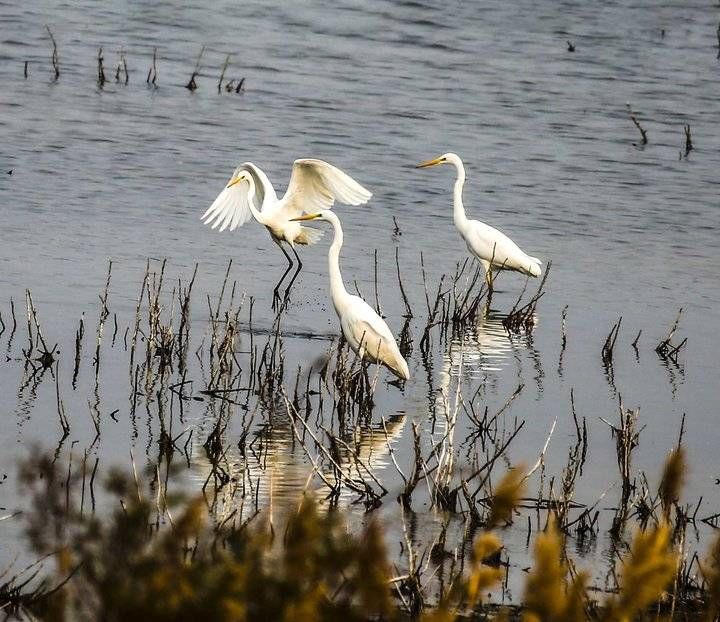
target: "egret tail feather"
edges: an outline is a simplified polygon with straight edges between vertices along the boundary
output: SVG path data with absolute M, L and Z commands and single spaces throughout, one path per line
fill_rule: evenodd
M 542 274 L 541 263 L 539 259 L 532 257 L 529 258 L 534 262 L 530 264 L 527 269 L 527 274 L 533 277 L 538 277 Z
M 309 227 L 302 226 L 301 231 L 294 241 L 299 244 L 306 245 L 312 245 L 318 242 L 324 235 L 324 231 Z

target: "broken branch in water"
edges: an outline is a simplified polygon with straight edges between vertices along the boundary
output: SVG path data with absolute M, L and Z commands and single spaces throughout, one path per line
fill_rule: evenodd
M 185 86 L 189 91 L 194 91 L 198 88 L 195 79 L 198 75 L 200 70 L 200 66 L 202 58 L 205 48 L 205 46 L 202 46 L 198 56 L 194 70 L 189 81 Z
M 664 360 L 670 360 L 677 365 L 677 356 L 681 348 L 685 346 L 687 342 L 687 338 L 682 340 L 679 345 L 675 346 L 672 344 L 671 340 L 678 327 L 683 310 L 682 306 L 678 312 L 677 316 L 666 338 L 657 345 L 655 349 L 656 353 Z
M 603 346 L 601 354 L 603 363 L 607 369 L 613 366 L 613 351 L 619 332 L 622 321 L 622 317 L 620 317 L 617 323 L 613 325 L 609 333 Z
M 157 78 L 157 47 L 153 47 L 153 53 L 152 64 L 147 74 L 146 83 L 151 84 L 155 86 Z
M 35 360 L 45 369 L 50 368 L 55 361 L 56 348 L 57 344 L 51 349 L 48 349 L 41 330 L 36 308 L 31 295 L 30 290 L 26 290 L 27 321 L 29 345 L 28 351 L 24 351 L 26 360 L 29 361 L 33 351 L 42 347 L 40 354 Z M 33 324 L 35 328 L 35 336 L 33 340 Z
M 115 79 L 116 82 L 120 82 L 121 78 L 121 73 L 124 77 L 124 84 L 127 85 L 129 81 L 129 77 L 126 59 L 126 55 L 124 50 L 122 47 L 119 52 L 119 58 L 118 63 L 116 68 Z
M 528 302 L 524 306 L 519 307 L 527 282 L 511 311 L 502 321 L 504 328 L 510 333 L 530 332 L 534 326 L 535 322 L 535 313 L 539 300 L 544 294 L 544 286 L 552 266 L 552 262 L 549 261 L 536 292 Z
M 558 371 L 559 375 L 562 375 L 563 367 L 563 361 L 567 343 L 566 324 L 567 313 L 568 309 L 568 305 L 565 305 L 562 311 L 561 318 L 561 349 L 559 357 L 558 367 Z
M 225 73 L 229 64 L 231 56 L 230 54 L 227 54 L 221 71 L 218 83 L 217 89 L 219 94 L 221 93 L 223 80 L 224 80 Z
M 100 297 L 101 306 L 100 311 L 97 332 L 96 349 L 94 362 L 95 366 L 96 379 L 99 372 L 101 342 L 104 328 L 104 324 L 109 314 L 109 309 L 107 305 L 108 295 L 108 291 L 110 283 L 112 267 L 112 260 L 109 260 L 108 270 L 106 282 L 103 294 Z
M 45 27 L 51 40 L 53 48 L 52 57 L 52 64 L 54 71 L 55 77 L 55 81 L 57 81 L 59 77 L 60 73 L 59 68 L 59 58 L 57 46 L 55 39 L 48 25 L 45 26 Z
M 629 102 L 626 104 L 630 117 L 630 118 L 640 133 L 641 135 L 641 145 L 645 145 L 648 143 L 647 132 L 641 125 L 637 117 L 633 111 Z
M 99 88 L 102 89 L 106 81 L 103 64 L 103 52 L 101 46 L 98 51 L 97 60 L 97 80 Z
M 637 345 L 641 336 L 642 332 L 642 329 L 640 329 L 634 340 L 631 344 L 633 348 L 638 354 L 638 350 Z
M 396 269 L 398 280 L 399 286 L 406 312 L 405 315 L 406 318 L 412 318 L 413 316 L 411 308 L 406 294 L 404 288 L 401 276 L 399 264 L 399 248 L 396 246 L 395 251 Z
M 684 157 L 687 158 L 689 154 L 694 148 L 692 141 L 690 125 L 688 124 L 684 126 L 685 142 L 685 146 Z
M 75 389 L 77 385 L 77 380 L 79 372 L 82 348 L 82 342 L 84 334 L 84 312 L 82 312 L 77 332 L 76 330 L 75 345 L 75 352 L 74 367 L 72 383 L 73 389 Z
M 633 450 L 638 446 L 641 429 L 636 429 L 639 416 L 639 408 L 634 410 L 623 407 L 622 399 L 619 396 L 619 413 L 620 423 L 619 427 L 612 424 L 602 417 L 600 419 L 610 427 L 612 435 L 616 443 L 616 456 L 622 482 L 622 495 L 620 504 L 613 522 L 612 532 L 619 533 L 627 517 L 630 495 L 634 487 L 634 480 L 631 482 L 632 470 L 631 463 Z

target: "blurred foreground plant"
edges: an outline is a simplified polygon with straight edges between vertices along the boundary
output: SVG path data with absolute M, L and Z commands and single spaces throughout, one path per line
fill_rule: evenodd
M 164 495 L 142 490 L 137 478 L 115 473 L 107 482 L 110 512 L 96 515 L 76 506 L 79 481 L 62 472 L 54 460 L 44 456 L 25 463 L 22 479 L 33 495 L 33 508 L 27 517 L 28 534 L 36 553 L 55 559 L 55 572 L 31 589 L 11 581 L 0 586 L 0 613 L 51 621 L 80 620 L 210 620 L 229 621 L 280 620 L 356 621 L 404 619 L 400 605 L 392 596 L 393 577 L 380 527 L 371 519 L 358 534 L 349 533 L 338 511 L 322 512 L 309 496 L 279 522 L 280 530 L 262 516 L 239 523 L 227 520 L 218 526 L 209 519 L 205 499 L 164 499 Z M 677 499 L 684 465 L 677 453 L 670 456 L 661 487 L 664 513 L 652 527 L 637 531 L 621 564 L 617 592 L 599 604 L 589 597 L 586 573 L 576 571 L 566 556 L 564 538 L 551 512 L 545 530 L 536 536 L 532 568 L 526 578 L 523 606 L 511 608 L 486 605 L 486 595 L 501 583 L 508 564 L 501 559 L 503 544 L 495 529 L 509 524 L 524 492 L 523 469 L 510 470 L 495 488 L 484 529 L 476 536 L 467 562 L 452 579 L 437 603 L 418 613 L 424 622 L 447 622 L 472 619 L 521 620 L 530 622 L 625 621 L 657 618 L 661 610 L 667 619 L 716 619 L 720 609 L 720 539 L 701 568 L 706 587 L 692 618 L 670 606 L 674 594 L 666 592 L 677 578 L 678 556 L 668 509 Z M 159 516 L 168 517 L 161 527 Z
M 118 507 L 110 516 L 83 515 L 72 506 L 72 498 L 52 461 L 46 457 L 25 467 L 25 482 L 34 488 L 34 510 L 30 519 L 29 535 L 37 552 L 56 555 L 56 577 L 46 580 L 45 591 L 29 605 L 33 614 L 45 620 L 148 620 L 159 621 L 206 620 L 364 620 L 370 617 L 393 620 L 397 611 L 389 595 L 387 557 L 379 528 L 372 520 L 358 535 L 348 534 L 337 512 L 320 512 L 309 496 L 302 499 L 296 511 L 286 516 L 284 533 L 276 538 L 269 521 L 259 520 L 236 527 L 219 527 L 210 525 L 204 500 L 196 499 L 182 503 L 180 511 L 168 527 L 156 532 L 152 518 L 157 505 L 152 495 L 143 495 L 129 477 L 115 474 L 107 485 Z

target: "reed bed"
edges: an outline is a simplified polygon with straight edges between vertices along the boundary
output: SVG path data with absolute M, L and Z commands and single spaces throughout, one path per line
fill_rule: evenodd
M 494 619 L 557 620 L 715 619 L 719 594 L 717 543 L 704 556 L 688 543 L 699 522 L 714 526 L 718 515 L 701 516 L 700 504 L 682 501 L 685 468 L 684 423 L 656 488 L 634 464 L 642 430 L 639 408 L 627 408 L 618 395 L 617 413 L 605 419 L 616 448 L 618 505 L 607 509 L 603 495 L 591 506 L 575 500 L 590 446 L 587 419 L 577 412 L 572 390 L 567 411 L 573 433 L 562 470 L 548 474 L 545 460 L 558 420 L 551 424 L 533 465 L 515 464 L 511 455 L 527 423 L 512 407 L 526 387 L 520 382 L 499 409 L 490 410 L 481 387 L 470 393 L 463 372 L 469 355 L 467 335 L 488 312 L 488 292 L 479 266 L 467 260 L 433 284 L 425 276 L 423 256 L 418 259 L 425 283 L 425 313 L 409 306 L 396 253 L 396 272 L 406 317 L 400 340 L 405 355 L 414 354 L 428 378 L 428 415 L 386 414 L 377 395 L 384 391 L 404 392 L 403 382 L 385 382 L 385 372 L 356 358 L 340 338 L 332 340 L 323 358 L 292 367 L 286 353 L 285 304 L 265 326 L 258 325 L 255 300 L 241 292 L 229 261 L 219 293 L 201 300 L 196 293 L 197 265 L 186 278 L 171 279 L 166 261 L 147 261 L 131 317 L 119 317 L 113 310 L 113 262 L 101 289 L 94 337 L 86 327 L 85 314 L 68 326 L 69 355 L 43 329 L 42 317 L 51 310 L 37 306 L 27 290 L 24 322 L 13 299 L 1 308 L 0 337 L 8 353 L 7 364 L 23 370 L 18 398 L 31 400 L 47 377 L 54 383 L 59 444 L 49 454 L 44 447 L 22 465 L 19 485 L 31 503 L 19 514 L 0 515 L 0 520 L 21 521 L 38 561 L 26 569 L 0 571 L 0 611 L 12 617 L 34 619 L 358 619 Z M 142 464 L 119 471 L 101 463 L 97 448 L 107 427 L 126 417 L 134 428 L 142 415 L 153 432 Z M 287 473 L 275 463 L 279 444 L 298 457 L 305 483 L 295 506 L 277 509 L 272 490 Z M 548 272 L 532 296 L 522 292 L 503 323 L 508 338 L 532 335 Z M 568 549 L 568 539 L 581 547 L 603 536 L 612 544 L 606 581 L 599 585 Z M 84 379 L 95 385 L 88 405 L 93 437 L 82 450 L 72 441 L 79 418 L 68 411 L 65 396 Z M 124 360 L 127 406 L 109 412 L 102 404 L 102 369 L 110 356 Z M 503 541 L 503 534 L 526 524 L 532 567 L 522 570 Z M 657 351 L 662 360 L 676 366 L 686 340 L 675 344 L 680 315 Z M 621 328 L 618 320 L 601 350 L 604 368 L 611 367 Z M 417 537 L 417 525 L 425 505 L 435 518 L 430 543 Z M 387 519 L 374 518 L 379 507 L 391 515 L 401 534 L 399 542 L 388 542 Z M 399 454 L 396 442 L 409 421 L 411 451 Z M 568 342 L 567 307 L 563 310 L 559 368 Z M 185 410 L 202 403 L 202 419 L 191 422 Z M 360 506 L 367 517 L 361 528 L 351 507 Z M 59 376 L 65 355 L 74 374 Z M 409 328 L 411 317 L 421 329 L 415 340 Z M 443 369 L 433 369 L 436 353 L 442 353 Z M 512 583 L 523 585 L 523 595 L 510 591 Z M 192 469 L 203 479 L 186 480 Z

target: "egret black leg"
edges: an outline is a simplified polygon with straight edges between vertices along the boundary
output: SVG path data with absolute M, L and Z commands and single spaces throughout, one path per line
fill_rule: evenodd
M 282 302 L 282 300 L 279 294 L 279 289 L 284 280 L 293 267 L 294 264 L 292 259 L 280 241 L 276 241 L 286 258 L 288 262 L 288 266 L 284 273 L 275 286 L 273 292 L 273 297 L 272 308 L 276 311 Z
M 291 250 L 293 251 L 297 264 L 297 268 L 290 281 L 285 291 L 284 296 L 284 303 L 288 301 L 290 291 L 303 266 L 302 262 L 295 248 L 291 244 Z

